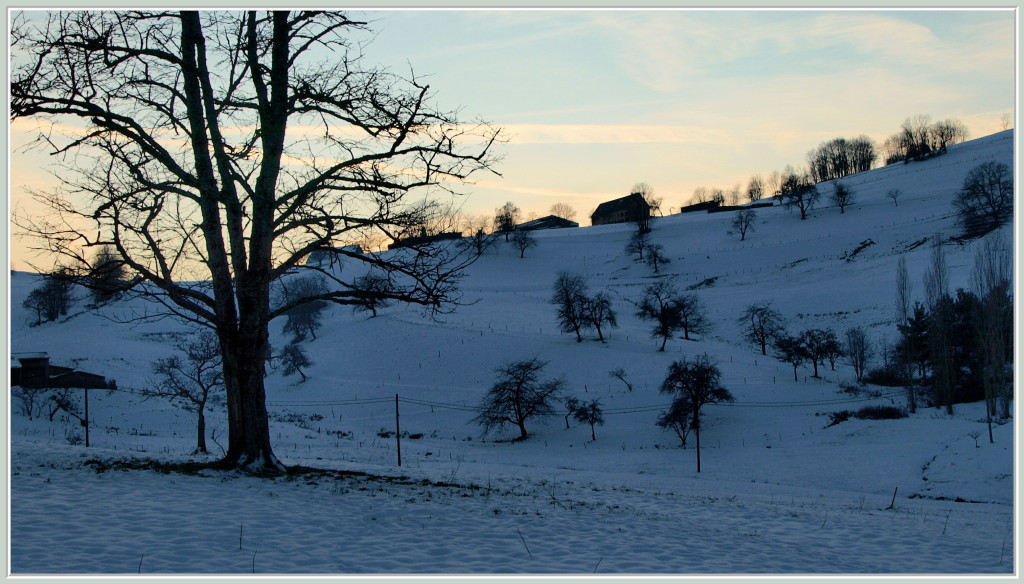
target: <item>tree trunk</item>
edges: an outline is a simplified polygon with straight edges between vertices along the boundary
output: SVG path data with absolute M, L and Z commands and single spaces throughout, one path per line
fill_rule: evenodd
M 255 474 L 276 475 L 284 472 L 284 467 L 274 454 L 270 442 L 269 419 L 265 401 L 264 366 L 267 353 L 267 332 L 264 324 L 262 334 L 247 334 L 229 335 L 226 341 L 222 341 L 224 382 L 228 399 L 229 442 L 226 455 L 214 466 L 225 469 L 241 469 Z
M 700 439 L 700 432 L 699 415 L 695 409 L 693 421 L 693 426 L 695 433 L 695 442 L 697 466 L 697 473 L 701 472 L 701 462 Z
M 196 453 L 208 453 L 205 435 L 206 429 L 206 423 L 204 407 L 201 404 L 197 409 L 197 440 Z

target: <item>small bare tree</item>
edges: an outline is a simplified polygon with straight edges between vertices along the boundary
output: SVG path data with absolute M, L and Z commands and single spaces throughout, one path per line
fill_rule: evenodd
M 525 257 L 526 250 L 538 245 L 538 242 L 530 230 L 518 229 L 512 233 L 512 242 L 515 248 L 519 250 L 521 259 Z
M 756 219 L 756 212 L 752 209 L 742 209 L 735 213 L 731 225 L 732 229 L 731 233 L 737 233 L 741 235 L 741 241 L 744 241 L 747 233 L 754 230 L 754 223 Z
M 528 360 L 509 362 L 497 369 L 498 378 L 482 402 L 478 414 L 473 421 L 482 427 L 484 436 L 494 429 L 500 429 L 508 425 L 514 425 L 519 429 L 520 435 L 516 440 L 525 440 L 530 436 L 526 428 L 526 422 L 534 417 L 554 414 L 552 403 L 565 386 L 564 378 L 541 380 L 539 374 L 548 363 L 535 358 Z
M 574 332 L 577 337 L 577 342 L 583 342 L 581 331 L 590 325 L 588 318 L 588 303 L 586 279 L 581 275 L 563 271 L 559 273 L 555 283 L 551 302 L 557 306 L 557 316 L 560 328 L 563 333 Z
M 733 402 L 735 398 L 721 383 L 721 372 L 717 365 L 707 356 L 700 356 L 690 360 L 685 358 L 671 364 L 666 378 L 661 387 L 661 393 L 674 395 L 676 401 L 683 401 L 677 408 L 674 404 L 672 410 L 689 411 L 691 415 L 690 427 L 695 431 L 697 459 L 697 472 L 701 472 L 701 456 L 700 451 L 701 411 L 705 405 Z
M 600 406 L 600 400 L 593 400 L 588 403 L 579 405 L 575 408 L 573 416 L 578 422 L 589 424 L 592 435 L 592 441 L 596 441 L 595 425 L 603 425 L 604 421 L 603 412 Z
M 584 318 L 596 331 L 601 342 L 605 341 L 602 330 L 603 325 L 614 327 L 618 326 L 617 321 L 616 314 L 612 307 L 611 298 L 604 292 L 599 292 L 594 297 L 584 298 Z
M 310 366 L 313 364 L 308 357 L 304 349 L 298 343 L 292 343 L 285 346 L 280 356 L 284 374 L 289 375 L 297 373 L 301 376 L 301 382 L 305 382 L 308 378 L 302 368 Z
M 760 347 L 762 355 L 766 355 L 767 347 L 772 344 L 777 337 L 784 332 L 785 322 L 781 314 L 773 308 L 770 302 L 763 301 L 748 306 L 737 320 L 743 331 L 744 338 Z
M 840 208 L 841 214 L 845 214 L 845 208 L 853 203 L 853 191 L 846 185 L 837 181 L 834 185 L 834 189 L 831 197 L 834 204 Z
M 194 453 L 207 453 L 206 432 L 206 410 L 208 405 L 222 398 L 220 394 L 224 389 L 224 382 L 219 344 L 215 335 L 208 331 L 202 331 L 192 335 L 192 340 L 182 344 L 178 348 L 185 356 L 176 355 L 158 360 L 153 365 L 153 371 L 156 377 L 156 385 L 142 390 L 142 394 L 147 398 L 158 398 L 165 399 L 176 405 L 196 414 L 196 445 Z
M 632 384 L 626 379 L 626 371 L 621 367 L 613 370 L 609 372 L 609 375 L 614 378 L 618 379 L 624 383 L 629 391 L 632 392 L 634 388 Z
M 857 381 L 863 381 L 869 360 L 873 354 L 873 349 L 870 341 L 864 329 L 860 327 L 853 327 L 846 331 L 845 353 L 850 364 L 854 369 Z
M 653 268 L 655 274 L 660 273 L 660 268 L 663 264 L 670 263 L 670 259 L 664 254 L 664 245 L 651 243 L 647 245 L 646 250 L 645 262 L 651 267 Z
M 650 232 L 639 228 L 639 227 L 633 231 L 625 248 L 625 252 L 631 254 L 637 254 L 639 261 L 644 261 L 645 253 L 650 245 Z
M 672 280 L 661 280 L 647 286 L 644 291 L 644 297 L 637 306 L 637 316 L 642 319 L 655 321 L 655 325 L 652 331 L 652 337 L 660 337 L 662 341 L 658 351 L 664 353 L 667 342 L 675 333 L 683 328 L 680 296 Z
M 747 195 L 749 202 L 756 202 L 764 198 L 766 186 L 764 177 L 760 174 L 756 174 L 751 177 L 747 187 Z
M 902 194 L 899 189 L 890 189 L 886 194 L 887 197 L 891 199 L 896 207 L 898 207 L 898 201 Z
M 552 205 L 549 211 L 550 214 L 571 221 L 576 217 L 577 211 L 567 203 L 560 202 Z

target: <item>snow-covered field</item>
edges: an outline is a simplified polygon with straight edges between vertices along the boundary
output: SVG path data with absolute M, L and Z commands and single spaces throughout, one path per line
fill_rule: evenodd
M 672 260 L 663 269 L 683 288 L 714 279 L 696 290 L 715 327 L 695 342 L 672 338 L 663 354 L 632 306 L 655 275 L 623 250 L 632 228 L 618 225 L 541 232 L 523 260 L 509 243 L 489 252 L 470 268 L 462 286 L 464 306 L 434 320 L 414 308 L 393 305 L 374 318 L 334 306 L 306 350 L 313 363 L 306 383 L 271 370 L 267 384 L 275 453 L 295 470 L 286 478 L 260 479 L 209 471 L 171 472 L 159 465 L 196 460 L 193 415 L 134 392 L 150 383 L 151 361 L 171 355 L 185 327 L 169 320 L 130 326 L 105 318 L 132 308 L 117 302 L 95 313 L 79 302 L 66 319 L 34 328 L 21 305 L 37 276 L 13 272 L 9 283 L 11 352 L 47 351 L 52 362 L 115 378 L 119 391 L 90 391 L 91 447 L 81 444 L 82 427 L 66 416 L 28 418 L 12 400 L 9 418 L 9 572 L 16 574 L 484 574 L 749 575 L 790 574 L 1012 576 L 1016 574 L 1015 422 L 999 425 L 989 443 L 982 404 L 959 404 L 953 417 L 931 407 L 900 420 L 850 420 L 827 428 L 830 413 L 876 404 L 903 406 L 903 391 L 877 387 L 855 396 L 840 388 L 853 382 L 852 368 L 842 362 L 815 380 L 807 366 L 794 383 L 792 368 L 743 341 L 736 317 L 752 302 L 771 299 L 792 329 L 864 326 L 875 342 L 896 337 L 893 306 L 897 259 L 904 254 L 918 299 L 930 251 L 922 239 L 957 233 L 951 202 L 967 171 L 988 159 L 1013 164 L 1013 131 L 963 143 L 931 161 L 887 167 L 846 178 L 856 202 L 842 214 L 827 202 L 832 185 L 819 185 L 824 201 L 805 222 L 780 207 L 761 209 L 746 242 L 729 233 L 730 213 L 674 215 L 655 220 L 653 238 Z M 555 416 L 529 422 L 530 440 L 512 443 L 513 431 L 481 438 L 474 412 L 503 362 L 534 357 L 548 361 L 543 377 L 565 376 L 568 392 L 586 401 L 600 398 L 606 419 L 592 442 L 590 427 Z M 670 400 L 657 390 L 672 360 L 705 352 L 718 362 L 735 404 L 706 407 L 699 474 L 692 439 L 687 449 L 654 422 Z M 561 269 L 586 274 L 591 292 L 604 290 L 613 296 L 620 326 L 581 344 L 558 330 L 550 288 Z M 977 242 L 946 245 L 952 288 L 968 287 Z M 210 459 L 220 454 L 225 438 L 224 413 L 215 407 L 209 421 Z M 400 468 L 394 436 L 397 394 L 402 432 Z M 621 366 L 635 389 L 608 375 Z M 276 323 L 275 347 L 289 342 Z M 900 188 L 898 207 L 885 193 Z

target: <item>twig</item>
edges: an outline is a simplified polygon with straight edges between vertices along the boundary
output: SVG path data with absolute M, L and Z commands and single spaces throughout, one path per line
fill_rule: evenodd
M 894 491 L 894 492 L 890 506 L 886 509 L 893 509 L 897 492 L 898 492 L 898 485 Z
M 532 554 L 529 549 L 525 539 L 522 534 L 520 530 L 517 528 L 517 532 L 519 535 L 528 554 L 532 557 Z

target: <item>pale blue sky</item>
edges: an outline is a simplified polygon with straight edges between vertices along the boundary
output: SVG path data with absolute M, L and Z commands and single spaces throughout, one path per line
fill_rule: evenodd
M 602 200 L 626 194 L 633 184 L 644 180 L 665 198 L 665 209 L 685 203 L 697 186 L 729 188 L 753 175 L 804 163 L 807 152 L 828 139 L 866 134 L 880 141 L 897 130 L 905 118 L 924 113 L 935 119 L 959 118 L 976 138 L 1002 129 L 1000 117 L 1015 105 L 1015 16 L 1011 10 L 717 10 L 486 10 L 405 10 L 365 12 L 378 36 L 367 50 L 367 58 L 427 76 L 442 106 L 456 106 L 508 129 L 512 141 L 504 148 L 503 179 L 488 179 L 468 188 L 467 210 L 489 212 L 507 200 L 543 215 L 558 200 L 575 205 L 582 219 Z

